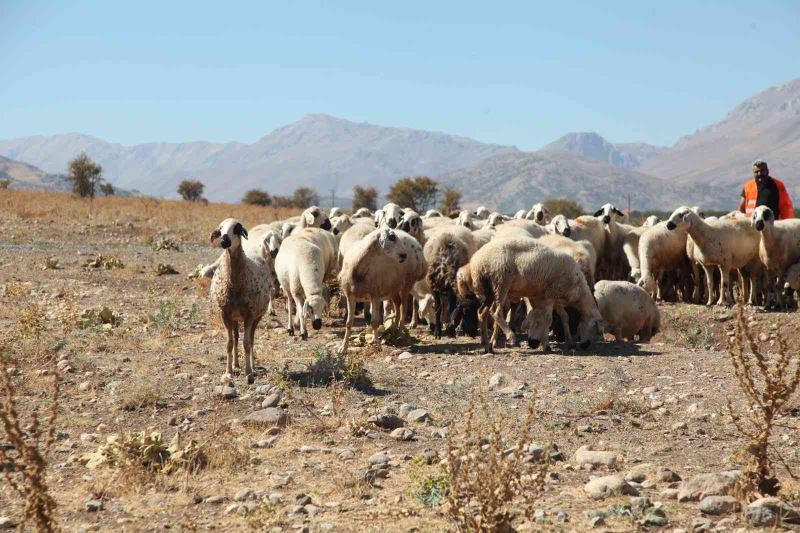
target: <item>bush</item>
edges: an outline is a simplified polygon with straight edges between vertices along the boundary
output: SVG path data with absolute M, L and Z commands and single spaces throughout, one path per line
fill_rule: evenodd
M 94 198 L 96 189 L 100 182 L 103 170 L 101 166 L 89 158 L 85 152 L 82 152 L 69 162 L 67 177 L 72 183 L 73 187 L 73 192 L 82 198 Z
M 294 208 L 294 202 L 292 197 L 276 195 L 272 197 L 272 203 L 274 207 L 279 208 Z
M 438 192 L 438 183 L 434 180 L 425 176 L 403 178 L 394 183 L 387 194 L 387 199 L 403 207 L 409 207 L 420 213 L 432 208 L 436 203 Z
M 578 203 L 574 201 L 566 199 L 549 199 L 544 202 L 544 206 L 549 210 L 552 215 L 562 214 L 568 218 L 576 218 L 584 213 L 583 207 Z
M 192 201 L 198 201 L 202 200 L 202 194 L 204 189 L 204 185 L 202 182 L 194 180 L 183 180 L 179 185 L 177 191 L 180 196 L 185 200 Z
M 353 189 L 353 197 L 352 208 L 354 211 L 360 208 L 367 208 L 374 212 L 377 208 L 377 190 L 373 187 L 367 187 L 355 186 Z
M 9 188 L 11 183 L 11 179 L 3 179 L 1 180 L 0 181 L 0 190 L 4 190 Z
M 100 185 L 99 189 L 101 193 L 105 196 L 111 196 L 115 194 L 115 191 L 113 185 L 109 182 L 104 182 Z
M 247 191 L 242 200 L 242 203 L 247 204 L 253 205 L 268 206 L 272 204 L 272 198 L 267 192 L 257 189 L 253 189 L 248 191 Z
M 456 189 L 449 187 L 443 188 L 443 195 L 440 210 L 445 216 L 449 216 L 461 209 L 460 202 L 462 195 Z
M 315 190 L 308 187 L 299 187 L 294 192 L 292 198 L 293 207 L 304 209 L 314 205 L 319 205 L 320 200 L 319 195 Z

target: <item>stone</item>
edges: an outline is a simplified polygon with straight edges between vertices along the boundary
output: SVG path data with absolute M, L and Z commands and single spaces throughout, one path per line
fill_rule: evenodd
M 280 401 L 281 397 L 279 393 L 274 393 L 268 395 L 262 402 L 261 407 L 264 408 L 277 407 Z
M 611 475 L 596 478 L 585 484 L 584 491 L 595 499 L 603 499 L 610 496 L 623 495 L 638 496 L 638 491 L 625 481 L 623 477 L 619 475 Z
M 707 496 L 700 502 L 699 509 L 702 513 L 712 515 L 719 515 L 726 514 L 740 510 L 739 509 L 739 503 L 737 499 L 731 496 Z
M 399 415 L 403 417 L 407 417 L 409 413 L 415 409 L 416 408 L 412 405 L 407 403 L 404 403 L 400 405 L 399 410 Z
M 16 528 L 18 524 L 12 518 L 5 516 L 0 516 L 0 529 L 12 529 Z
M 409 412 L 408 419 L 413 422 L 418 422 L 423 423 L 427 422 L 432 421 L 432 418 L 426 409 L 418 408 Z
M 408 428 L 397 428 L 390 433 L 390 438 L 401 441 L 410 441 L 415 439 L 415 433 L 412 429 Z
M 85 503 L 85 510 L 88 512 L 98 512 L 103 509 L 103 504 L 101 500 L 90 500 Z
M 655 465 L 648 463 L 642 463 L 631 468 L 624 476 L 625 480 L 634 482 L 641 483 L 650 478 L 655 474 Z
M 589 520 L 588 524 L 590 528 L 598 528 L 606 525 L 606 522 L 603 516 L 596 515 L 589 519 Z
M 219 495 L 215 495 L 204 499 L 205 502 L 211 504 L 219 504 L 223 502 L 225 498 L 224 497 L 224 496 Z
M 489 386 L 491 390 L 505 384 L 506 382 L 505 376 L 501 373 L 496 373 L 489 378 Z
M 681 421 L 676 423 L 671 426 L 673 430 L 684 430 L 688 428 L 688 424 L 685 422 Z
M 243 489 L 236 492 L 233 499 L 238 502 L 242 502 L 248 500 L 253 499 L 255 496 L 253 491 L 249 489 Z
M 376 465 L 380 465 L 387 464 L 390 459 L 385 453 L 379 452 L 372 455 L 369 459 L 370 464 Z
M 403 361 L 408 360 L 413 358 L 413 354 L 407 351 L 404 351 L 398 356 L 398 360 Z
M 224 399 L 229 400 L 235 399 L 239 395 L 234 386 L 228 385 L 215 386 L 215 393 L 220 396 Z
M 576 451 L 575 456 L 576 463 L 580 465 L 588 464 L 594 467 L 597 466 L 607 466 L 605 467 L 613 468 L 617 466 L 618 458 L 617 454 L 615 452 L 605 451 L 598 451 L 590 450 L 588 446 L 582 446 Z
M 405 421 L 400 417 L 394 414 L 379 414 L 371 417 L 369 421 L 378 428 L 389 430 L 394 430 L 405 426 Z
M 765 497 L 754 501 L 745 508 L 745 515 L 750 524 L 759 527 L 774 526 L 780 524 L 800 524 L 800 509 L 775 497 Z
M 449 430 L 447 427 L 443 427 L 433 431 L 431 435 L 433 438 L 446 439 L 449 432 Z
M 699 474 L 689 480 L 682 483 L 677 498 L 679 502 L 692 501 L 697 501 L 707 496 L 718 495 L 728 495 L 732 491 L 740 473 L 739 471 L 725 471 L 727 472 Z
M 631 497 L 629 501 L 631 508 L 637 511 L 641 512 L 653 506 L 648 497 Z
M 339 459 L 344 461 L 351 460 L 355 458 L 355 451 L 351 449 L 347 448 L 339 451 L 338 454 Z
M 311 497 L 303 493 L 298 493 L 295 497 L 295 503 L 298 505 L 304 506 L 308 504 L 311 504 L 312 500 Z
M 270 408 L 262 409 L 249 414 L 242 421 L 243 425 L 256 426 L 279 427 L 285 427 L 288 422 L 288 415 L 282 410 L 271 406 Z
M 498 390 L 497 392 L 499 395 L 508 396 L 512 398 L 520 398 L 524 397 L 524 393 L 520 388 L 516 387 L 506 387 Z
M 647 526 L 664 526 L 668 524 L 668 521 L 664 512 L 662 509 L 653 509 L 646 515 L 642 521 L 642 525 Z
M 709 530 L 713 527 L 713 522 L 709 519 L 705 517 L 695 517 L 691 523 L 691 531 L 701 533 Z
M 680 481 L 681 477 L 677 474 L 668 468 L 664 467 L 658 467 L 656 471 L 655 477 L 657 481 L 662 482 L 670 483 Z

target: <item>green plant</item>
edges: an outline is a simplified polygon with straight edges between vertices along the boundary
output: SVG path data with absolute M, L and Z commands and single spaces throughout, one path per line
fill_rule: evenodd
M 353 386 L 363 387 L 367 388 L 372 386 L 372 382 L 369 376 L 364 359 L 357 354 L 339 354 L 331 353 L 326 347 L 319 347 L 314 350 L 314 361 L 307 367 L 311 378 L 314 383 L 328 383 L 334 381 L 344 381 Z
M 69 162 L 67 179 L 71 181 L 73 185 L 73 192 L 82 198 L 88 197 L 94 199 L 97 187 L 100 183 L 103 170 L 101 166 L 88 157 L 86 153 L 82 152 Z
M 434 472 L 427 471 L 425 458 L 420 456 L 413 460 L 407 474 L 413 485 L 411 492 L 412 496 L 428 507 L 433 508 L 437 507 L 444 500 L 448 486 L 448 478 L 446 473 L 437 467 Z
M 170 300 L 161 300 L 158 311 L 149 315 L 149 319 L 156 327 L 159 332 L 165 335 L 173 333 L 179 329 L 180 325 L 180 320 L 177 313 L 177 308 L 174 302 Z

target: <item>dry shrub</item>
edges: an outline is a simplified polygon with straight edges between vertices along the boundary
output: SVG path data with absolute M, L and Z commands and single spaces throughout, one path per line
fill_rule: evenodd
M 207 461 L 205 453 L 195 440 L 191 440 L 185 443 L 181 439 L 180 434 L 176 433 L 172 440 L 168 444 L 163 438 L 162 434 L 158 432 L 153 432 L 148 435 L 144 431 L 125 435 L 113 435 L 108 438 L 106 443 L 100 446 L 96 452 L 84 456 L 88 468 L 92 469 L 104 464 L 116 468 L 126 468 L 130 467 L 169 474 L 178 470 L 183 470 L 194 473 L 204 467 Z
M 20 530 L 25 530 L 27 526 L 40 531 L 56 531 L 60 529 L 55 517 L 56 503 L 49 493 L 46 482 L 47 454 L 54 440 L 56 419 L 58 406 L 59 383 L 55 360 L 51 359 L 51 370 L 52 382 L 47 396 L 49 403 L 44 424 L 40 423 L 38 410 L 34 409 L 28 416 L 28 423 L 23 422 L 18 403 L 19 393 L 9 372 L 10 345 L 2 345 L 0 349 L 0 387 L 3 397 L 0 407 L 0 419 L 6 439 L 11 445 L 10 449 L 0 445 L 0 461 L 8 466 L 2 469 L 4 478 L 9 485 L 23 500 L 23 510 Z
M 781 335 L 777 335 L 777 354 L 771 356 L 762 352 L 751 330 L 746 324 L 743 307 L 740 303 L 737 307 L 736 335 L 729 351 L 735 374 L 748 405 L 748 409 L 743 413 L 738 412 L 728 398 L 729 412 L 738 431 L 748 441 L 742 452 L 744 467 L 738 483 L 738 489 L 743 497 L 749 497 L 755 494 L 776 494 L 780 487 L 769 456 L 770 440 L 774 426 L 800 383 L 800 361 L 795 354 L 790 354 L 785 340 Z
M 132 376 L 125 380 L 115 389 L 114 393 L 115 399 L 122 410 L 129 411 L 134 411 L 143 408 L 150 407 L 155 408 L 162 400 L 163 383 L 159 379 L 143 375 Z
M 462 429 L 448 433 L 446 467 L 448 491 L 446 497 L 449 506 L 448 514 L 458 531 L 500 532 L 513 531 L 512 523 L 520 510 L 530 521 L 533 511 L 533 504 L 543 489 L 548 465 L 546 455 L 541 463 L 530 459 L 529 450 L 534 441 L 535 393 L 530 400 L 526 417 L 522 425 L 507 416 L 490 414 L 486 400 L 476 395 L 468 407 L 466 420 Z M 520 428 L 515 436 L 509 431 L 513 428 Z

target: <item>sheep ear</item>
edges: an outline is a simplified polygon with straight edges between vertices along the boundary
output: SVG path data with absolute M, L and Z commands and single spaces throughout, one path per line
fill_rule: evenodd
M 683 214 L 682 219 L 684 222 L 688 222 L 691 212 L 688 212 Z
M 593 216 L 597 217 L 603 214 L 603 209 L 601 208 L 595 212 Z
M 614 208 L 613 207 L 613 212 L 618 215 L 622 217 L 624 217 L 624 213 L 619 210 L 620 209 Z
M 241 223 L 237 223 L 235 227 L 234 228 L 234 234 L 238 235 L 246 240 L 248 239 L 248 234 L 247 230 L 243 227 Z
M 386 249 L 388 246 L 388 232 L 383 231 L 379 234 L 378 241 L 379 245 L 382 249 Z
M 314 215 L 310 212 L 308 212 L 304 214 L 304 220 L 306 225 L 309 226 L 313 225 L 314 221 Z
M 210 240 L 213 244 L 213 241 L 221 237 L 221 232 L 219 229 L 215 229 L 215 230 L 211 232 L 210 236 Z

